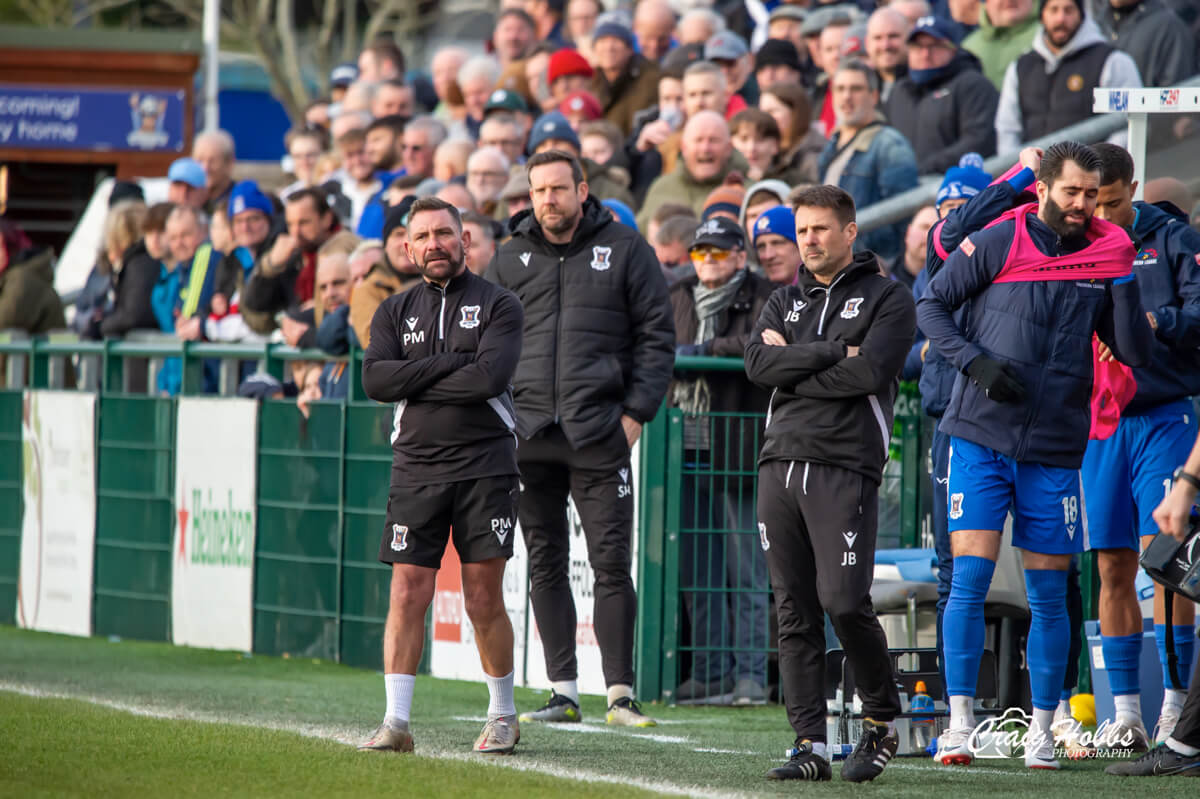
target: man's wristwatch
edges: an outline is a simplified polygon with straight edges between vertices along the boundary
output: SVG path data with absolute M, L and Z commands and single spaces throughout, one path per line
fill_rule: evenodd
M 1176 482 L 1181 480 L 1187 483 L 1200 493 L 1200 477 L 1189 473 L 1181 466 L 1174 471 L 1173 478 Z

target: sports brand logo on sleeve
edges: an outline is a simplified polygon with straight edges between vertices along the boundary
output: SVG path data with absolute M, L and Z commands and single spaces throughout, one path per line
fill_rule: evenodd
M 958 249 L 964 253 L 967 257 L 971 257 L 975 251 L 975 246 L 969 237 L 965 237 L 959 246 Z
M 851 319 L 857 317 L 860 311 L 860 307 L 864 300 L 863 296 L 847 300 L 843 308 L 840 313 L 840 317 L 844 319 Z
M 593 259 L 590 265 L 595 271 L 605 271 L 609 269 L 611 265 L 611 247 L 603 246 L 593 246 Z
M 531 257 L 531 252 L 524 252 L 519 255 L 519 258 L 524 266 L 526 267 L 529 265 Z
M 406 526 L 398 524 L 392 524 L 393 539 L 390 545 L 393 551 L 402 551 L 407 549 L 407 536 L 410 529 Z
M 478 327 L 480 323 L 479 319 L 480 309 L 479 305 L 463 306 L 460 309 L 462 316 L 459 322 L 459 326 L 464 329 L 472 329 Z

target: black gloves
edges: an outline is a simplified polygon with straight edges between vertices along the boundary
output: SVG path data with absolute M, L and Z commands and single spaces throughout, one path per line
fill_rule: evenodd
M 975 384 L 981 387 L 988 398 L 999 403 L 1020 403 L 1026 399 L 1026 391 L 1007 366 L 984 355 L 979 355 L 969 363 L 966 372 Z

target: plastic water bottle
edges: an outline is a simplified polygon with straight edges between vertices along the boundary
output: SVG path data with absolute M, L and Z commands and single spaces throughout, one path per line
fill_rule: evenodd
M 935 723 L 935 719 L 931 716 L 914 716 L 911 721 L 911 736 L 912 750 L 917 752 L 924 751 L 929 745 L 933 737 Z M 910 703 L 910 711 L 914 713 L 928 713 L 932 714 L 935 710 L 934 701 L 926 692 L 927 688 L 924 681 L 918 681 L 914 688 L 914 694 Z

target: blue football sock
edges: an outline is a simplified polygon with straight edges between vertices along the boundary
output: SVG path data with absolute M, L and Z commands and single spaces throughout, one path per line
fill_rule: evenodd
M 1155 624 L 1155 635 L 1160 664 L 1162 669 L 1164 687 L 1168 689 L 1173 688 L 1184 690 L 1188 689 L 1195 648 L 1195 631 L 1191 625 L 1173 625 L 1173 632 L 1177 662 L 1177 672 L 1182 684 L 1178 686 L 1173 686 L 1167 661 L 1166 642 L 1166 624 Z
M 985 637 L 984 602 L 994 573 L 995 562 L 975 556 L 960 556 L 955 558 L 950 594 L 943 618 L 944 656 L 948 696 L 974 696 Z
M 1066 608 L 1066 571 L 1050 570 L 1025 570 L 1025 577 L 1028 602 L 1032 619 L 1028 638 L 1026 659 L 1029 671 L 1032 702 L 1035 709 L 1050 711 L 1056 710 L 1062 689 L 1068 657 L 1070 626 Z
M 1139 693 L 1139 664 L 1143 638 L 1142 634 L 1135 634 L 1120 636 L 1101 635 L 1102 654 L 1113 696 Z

